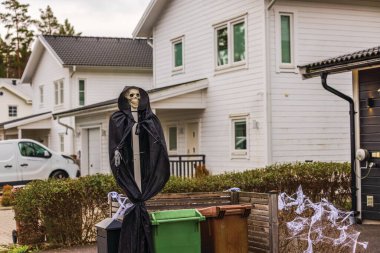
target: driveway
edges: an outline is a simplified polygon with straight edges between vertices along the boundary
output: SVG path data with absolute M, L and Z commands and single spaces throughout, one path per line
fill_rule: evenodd
M 12 238 L 12 230 L 16 230 L 16 226 L 14 218 L 14 213 L 12 209 L 10 208 L 0 208 L 0 245 L 5 245 L 13 243 Z
M 355 225 L 356 229 L 361 232 L 359 239 L 359 241 L 367 241 L 369 244 L 366 253 L 375 253 L 380 252 L 380 225 L 372 225 L 364 224 L 366 225 L 361 224 L 363 225 Z

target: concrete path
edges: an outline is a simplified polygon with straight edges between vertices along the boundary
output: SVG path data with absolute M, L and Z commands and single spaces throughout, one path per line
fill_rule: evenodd
M 14 218 L 14 213 L 12 209 L 8 208 L 1 208 L 0 211 L 0 245 L 7 245 L 13 243 L 12 238 L 12 230 L 16 230 L 16 224 Z
M 355 225 L 356 229 L 362 233 L 360 235 L 358 240 L 363 242 L 365 241 L 369 243 L 368 246 L 366 253 L 376 253 L 380 252 L 380 225 L 371 225 L 365 224 L 367 225 L 362 224 L 364 225 Z

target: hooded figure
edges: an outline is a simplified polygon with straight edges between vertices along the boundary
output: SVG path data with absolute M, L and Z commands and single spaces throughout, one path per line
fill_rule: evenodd
M 150 218 L 144 202 L 151 198 L 161 191 L 168 180 L 170 175 L 168 154 L 162 128 L 159 120 L 151 109 L 148 95 L 146 91 L 137 87 L 125 87 L 118 100 L 119 111 L 116 112 L 111 116 L 109 124 L 109 155 L 112 172 L 118 184 L 125 192 L 128 198 L 134 205 L 126 211 L 123 221 L 121 230 L 119 246 L 119 253 L 153 253 L 153 243 L 151 235 L 150 222 Z M 134 179 L 134 165 L 132 141 L 132 134 L 138 134 L 140 146 L 141 186 L 141 193 Z M 130 88 L 139 90 L 140 95 L 140 99 L 138 107 L 138 122 L 135 121 L 132 115 L 131 107 L 125 96 Z M 135 133 L 133 133 L 132 128 L 134 124 L 137 124 Z

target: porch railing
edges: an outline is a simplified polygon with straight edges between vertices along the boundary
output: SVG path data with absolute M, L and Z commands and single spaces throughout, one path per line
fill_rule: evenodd
M 170 167 L 171 176 L 184 177 L 194 177 L 195 175 L 196 167 L 201 165 L 205 165 L 205 155 L 199 154 L 195 155 L 169 155 Z

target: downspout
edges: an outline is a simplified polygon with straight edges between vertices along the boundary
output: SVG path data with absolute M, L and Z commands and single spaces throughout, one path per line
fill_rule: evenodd
M 276 0 L 271 0 L 266 7 L 265 12 L 265 16 L 264 20 L 265 24 L 265 40 L 264 45 L 265 49 L 266 67 L 265 76 L 266 80 L 265 85 L 265 99 L 266 101 L 264 110 L 266 110 L 266 120 L 267 124 L 266 129 L 267 134 L 266 138 L 267 142 L 267 150 L 266 165 L 270 165 L 273 159 L 272 154 L 272 116 L 271 109 L 272 111 L 271 98 L 271 49 L 270 44 L 271 46 L 270 19 L 270 11 L 274 4 L 275 4 Z
M 322 73 L 321 75 L 321 79 L 323 88 L 341 98 L 349 102 L 350 106 L 350 131 L 351 153 L 351 190 L 352 206 L 351 211 L 353 212 L 354 216 L 354 217 L 358 215 L 357 206 L 357 200 L 356 191 L 358 190 L 356 186 L 356 182 L 355 161 L 355 113 L 354 102 L 352 98 L 346 95 L 327 85 L 327 78 L 328 74 L 326 73 Z
M 66 127 L 66 133 L 67 135 L 67 130 L 70 129 L 73 133 L 72 149 L 72 152 L 75 153 L 75 143 L 74 145 L 75 139 L 75 129 L 72 127 L 60 121 L 61 118 L 58 116 L 57 115 L 57 120 L 58 124 L 64 127 Z

